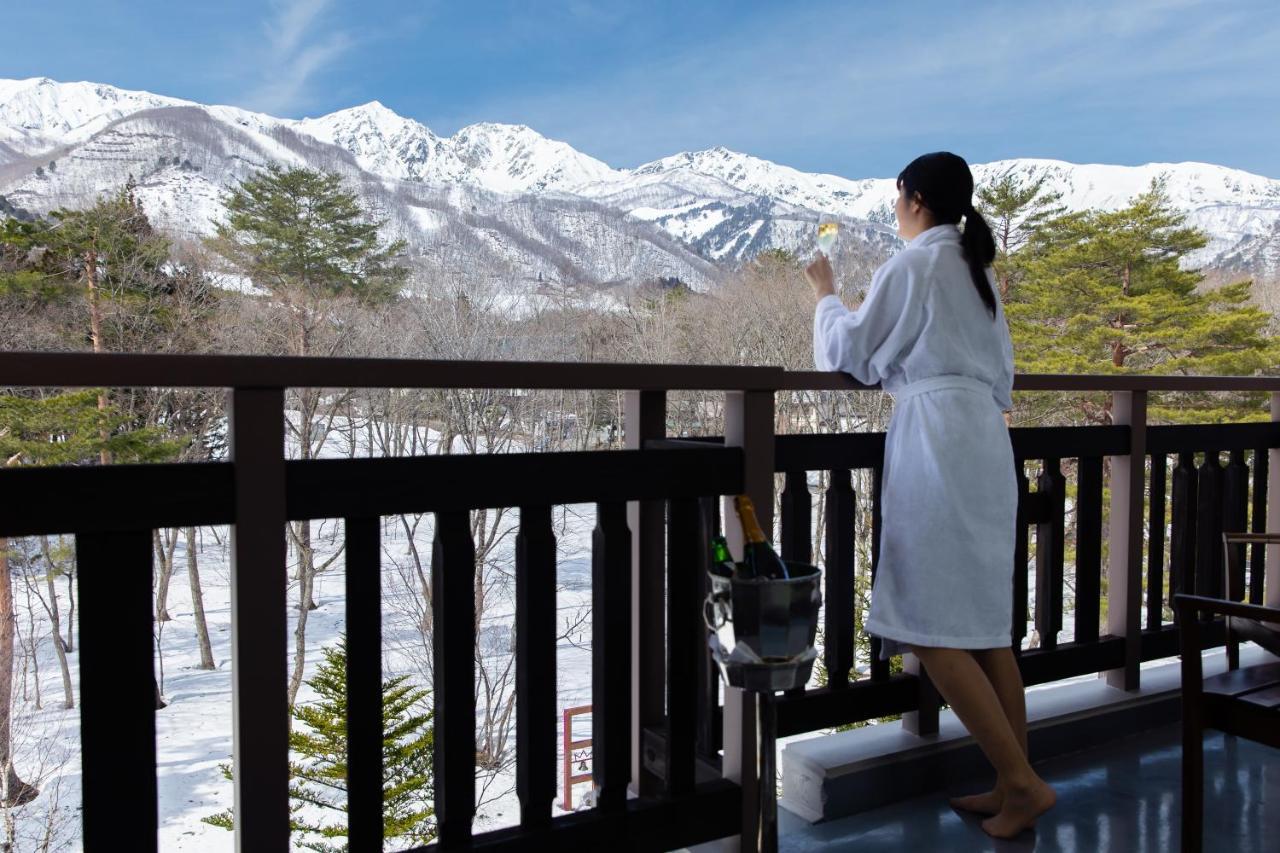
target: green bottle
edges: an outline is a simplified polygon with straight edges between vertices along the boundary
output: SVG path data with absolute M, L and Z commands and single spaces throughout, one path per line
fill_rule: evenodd
M 734 561 L 728 547 L 726 539 L 722 536 L 717 536 L 712 539 L 711 548 L 712 564 L 727 575 L 732 575 L 735 569 Z
M 739 574 L 743 578 L 754 578 L 759 577 L 771 579 L 789 578 L 789 573 L 784 563 L 770 545 L 757 519 L 752 502 L 746 495 L 740 495 L 735 498 L 735 505 L 742 527 L 744 539 L 743 551 L 744 555 Z
M 733 561 L 728 548 L 727 541 L 723 536 L 715 536 L 712 541 L 712 552 L 713 560 L 717 563 L 732 563 Z

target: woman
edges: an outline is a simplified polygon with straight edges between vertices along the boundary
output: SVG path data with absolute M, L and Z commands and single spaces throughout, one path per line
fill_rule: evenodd
M 1012 344 L 989 269 L 996 250 L 989 227 L 972 206 L 973 179 L 967 163 L 955 154 L 940 152 L 917 157 L 898 177 L 897 221 L 907 247 L 877 270 L 865 303 L 851 312 L 837 299 L 829 261 L 822 255 L 805 270 L 818 298 L 813 335 L 817 369 L 845 371 L 866 384 L 880 384 L 895 397 L 895 410 L 888 429 L 884 462 L 882 547 L 866 631 L 881 638 L 883 656 L 911 651 L 920 659 L 939 690 L 997 770 L 997 785 L 988 793 L 951 800 L 957 808 L 989 814 L 982 827 L 992 836 L 1009 838 L 1027 828 L 1056 801 L 1054 792 L 1032 769 L 1027 760 L 1024 690 L 1011 646 L 1013 556 L 1017 497 L 1010 440 L 1002 412 L 1011 408 Z

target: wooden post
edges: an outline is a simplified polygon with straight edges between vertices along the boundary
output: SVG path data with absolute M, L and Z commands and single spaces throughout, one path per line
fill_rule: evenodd
M 1280 448 L 1271 448 L 1268 452 L 1267 506 L 1266 515 L 1266 532 L 1280 532 Z M 1268 544 L 1266 548 L 1266 570 L 1270 574 L 1263 586 L 1263 605 L 1269 607 L 1280 607 L 1280 544 Z M 1272 392 L 1271 397 L 1271 418 L 1273 422 L 1280 422 L 1280 392 Z
M 1112 686 L 1127 690 L 1138 690 L 1141 656 L 1142 573 L 1147 401 L 1146 391 L 1119 391 L 1113 393 L 1113 423 L 1130 427 L 1129 455 L 1111 457 L 1110 556 L 1108 567 L 1108 600 L 1107 633 L 1125 639 L 1125 667 L 1099 674 Z
M 232 393 L 230 412 L 231 453 L 235 480 L 235 523 L 231 531 L 232 688 L 235 842 L 237 851 L 285 851 L 289 850 L 288 755 L 289 718 L 285 651 L 287 646 L 287 605 L 286 494 L 284 444 L 284 392 L 278 388 L 238 388 Z
M 744 448 L 744 490 L 754 503 L 761 526 L 766 532 L 773 530 L 774 436 L 774 393 L 770 391 L 732 391 L 726 393 L 725 412 L 725 445 Z M 723 776 L 742 786 L 743 821 L 738 850 L 752 850 L 760 818 L 760 793 L 762 784 L 775 785 L 774 779 L 760 780 L 759 773 L 758 739 L 756 728 L 756 703 L 752 695 L 739 689 L 726 687 L 723 717 Z M 731 550 L 740 554 L 743 542 L 742 531 L 730 499 L 725 498 L 725 535 Z
M 627 502 L 627 522 L 632 534 L 631 632 L 632 714 L 631 767 L 631 788 L 637 795 L 648 796 L 661 794 L 664 781 L 646 769 L 642 754 L 645 728 L 659 729 L 664 725 L 665 665 L 664 583 L 665 561 L 665 503 L 660 500 Z M 643 450 L 647 441 L 664 439 L 666 431 L 666 396 L 664 391 L 627 391 L 624 400 L 624 442 L 628 450 Z

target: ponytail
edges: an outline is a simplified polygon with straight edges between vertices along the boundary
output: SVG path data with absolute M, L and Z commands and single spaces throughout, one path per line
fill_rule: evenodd
M 982 302 L 994 319 L 997 315 L 997 302 L 986 271 L 995 259 L 995 242 L 989 226 L 971 203 L 974 185 L 971 169 L 964 159 L 949 152 L 936 152 L 918 157 L 907 166 L 898 177 L 898 186 L 910 197 L 918 195 L 937 223 L 959 225 L 961 218 L 965 220 L 961 242 L 974 285 Z
M 994 239 L 989 226 L 979 212 L 970 204 L 964 216 L 965 222 L 961 238 L 962 248 L 968 264 L 972 280 L 985 306 L 994 319 L 997 314 L 997 306 L 991 283 L 987 276 L 986 270 L 994 261 L 996 252 Z

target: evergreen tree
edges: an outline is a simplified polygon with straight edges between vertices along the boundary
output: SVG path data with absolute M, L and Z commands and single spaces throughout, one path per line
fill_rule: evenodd
M 302 848 L 331 853 L 347 850 L 347 764 L 346 639 L 323 651 L 324 658 L 313 677 L 306 682 L 319 696 L 315 703 L 293 706 L 291 713 L 295 724 L 290 734 L 290 746 L 297 759 L 290 762 L 290 796 L 291 828 Z M 383 837 L 424 845 L 435 838 L 432 766 L 433 742 L 432 712 L 421 710 L 427 691 L 410 686 L 405 675 L 384 680 L 382 688 L 383 726 Z M 233 829 L 233 813 L 229 811 L 204 819 L 209 824 Z M 224 767 L 224 776 L 232 778 L 230 768 Z
M 171 242 L 153 229 L 131 183 L 81 210 L 54 210 L 48 218 L 27 222 L 11 219 L 0 226 L 0 297 L 14 307 L 53 313 L 65 339 L 59 347 L 81 348 L 88 344 L 93 351 L 153 351 L 167 348 L 161 342 L 173 335 L 175 320 L 168 304 L 179 290 L 188 291 L 196 284 L 171 268 Z
M 82 464 L 96 457 L 105 449 L 119 462 L 151 462 L 170 460 L 180 449 L 182 444 L 154 428 L 131 429 L 131 419 L 112 408 L 99 409 L 97 405 L 99 390 L 83 390 L 42 398 L 0 395 L 0 465 L 67 465 Z
M 1026 181 L 1011 171 L 976 189 L 976 206 L 991 227 L 996 244 L 997 254 L 994 266 L 1002 300 L 1007 299 L 1011 288 L 1020 278 L 1019 252 L 1036 231 L 1065 212 L 1065 207 L 1060 204 L 1062 194 L 1045 188 L 1047 175 Z
M 350 295 L 364 302 L 378 302 L 394 299 L 407 276 L 407 269 L 394 261 L 406 245 L 401 240 L 383 246 L 379 235 L 384 223 L 366 215 L 356 194 L 346 189 L 338 175 L 298 168 L 285 170 L 273 163 L 266 171 L 243 182 L 226 197 L 227 221 L 219 225 L 212 247 L 259 286 L 299 307 L 314 307 L 316 300 Z M 301 350 L 294 354 L 306 355 L 306 339 L 295 342 Z
M 1205 235 L 1185 224 L 1185 216 L 1173 209 L 1159 182 L 1115 212 L 1089 211 L 1058 217 L 1035 230 L 1017 261 L 1025 279 L 1012 291 L 1006 307 L 1019 371 L 1037 373 L 1139 373 L 1249 375 L 1275 366 L 1276 343 L 1264 334 L 1270 316 L 1247 303 L 1252 283 L 1245 281 L 1206 292 L 1197 289 L 1204 279 L 1198 270 L 1184 267 L 1187 254 L 1206 245 Z M 1151 412 L 1158 418 L 1185 420 L 1223 420 L 1262 415 L 1259 402 L 1241 394 L 1229 402 L 1204 395 L 1164 395 Z M 1085 398 L 1081 404 L 1085 417 L 1096 422 L 1109 421 L 1109 401 Z

